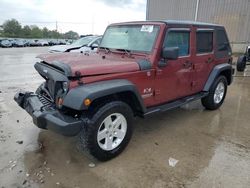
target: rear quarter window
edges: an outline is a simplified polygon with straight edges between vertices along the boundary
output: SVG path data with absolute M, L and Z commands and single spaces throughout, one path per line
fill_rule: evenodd
M 216 45 L 218 49 L 218 51 L 225 51 L 229 49 L 224 47 L 227 47 L 229 44 L 229 42 L 225 32 L 225 30 L 224 30 L 220 29 L 222 30 L 217 30 L 216 33 Z
M 222 58 L 227 57 L 231 55 L 231 49 L 230 45 L 225 29 L 221 28 L 217 29 L 216 30 L 216 41 L 215 39 L 216 49 L 215 54 L 216 58 Z

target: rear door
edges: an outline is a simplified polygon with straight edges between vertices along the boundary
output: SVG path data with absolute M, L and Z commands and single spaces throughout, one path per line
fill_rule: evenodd
M 195 52 L 194 56 L 193 61 L 194 74 L 192 80 L 192 89 L 194 93 L 202 91 L 202 90 L 211 71 L 214 65 L 215 58 L 214 53 L 214 30 L 212 29 L 206 29 L 198 28 L 196 29 L 195 40 Z

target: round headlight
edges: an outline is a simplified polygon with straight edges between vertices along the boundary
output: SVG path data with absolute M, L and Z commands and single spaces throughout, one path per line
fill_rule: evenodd
M 62 87 L 65 93 L 67 91 L 69 86 L 68 83 L 69 82 L 63 82 L 62 85 Z

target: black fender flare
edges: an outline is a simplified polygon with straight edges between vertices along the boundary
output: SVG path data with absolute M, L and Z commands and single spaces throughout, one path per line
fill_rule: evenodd
M 214 81 L 222 72 L 227 71 L 230 73 L 230 78 L 228 79 L 227 77 L 228 81 L 228 85 L 230 85 L 231 84 L 233 79 L 232 75 L 233 73 L 233 69 L 231 65 L 227 63 L 223 63 L 223 64 L 216 65 L 211 72 L 203 89 L 203 91 L 209 91 L 209 90 L 211 86 Z
M 143 112 L 147 111 L 146 110 L 142 99 L 135 85 L 131 82 L 127 80 L 123 79 L 116 79 L 114 80 L 100 81 L 84 85 L 71 89 L 65 97 L 64 99 L 63 106 L 76 110 L 87 110 L 89 106 L 85 106 L 83 101 L 88 98 L 92 101 L 99 98 L 118 93 L 126 92 L 128 91 L 133 93 L 136 97 L 138 101 Z

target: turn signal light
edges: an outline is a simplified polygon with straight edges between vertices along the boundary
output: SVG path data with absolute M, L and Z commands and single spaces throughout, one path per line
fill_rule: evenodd
M 60 108 L 63 104 L 63 99 L 62 98 L 58 98 L 57 104 Z
M 89 106 L 91 104 L 91 100 L 87 98 L 87 99 L 84 100 L 84 104 L 85 106 Z

